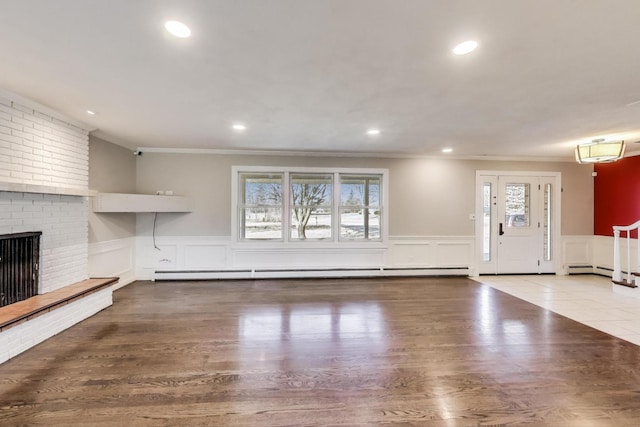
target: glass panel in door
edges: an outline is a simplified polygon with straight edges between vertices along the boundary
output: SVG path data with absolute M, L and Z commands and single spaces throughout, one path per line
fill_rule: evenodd
M 531 189 L 529 183 L 507 183 L 505 189 L 505 221 L 506 227 L 530 227 L 530 195 Z

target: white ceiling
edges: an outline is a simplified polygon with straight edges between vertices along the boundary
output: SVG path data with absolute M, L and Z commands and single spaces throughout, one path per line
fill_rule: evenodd
M 574 144 L 599 137 L 622 138 L 632 143 L 640 139 L 640 103 L 627 105 L 640 100 L 640 0 L 313 0 L 179 0 L 0 0 L 0 86 L 96 127 L 99 137 L 133 147 L 344 152 L 446 156 L 439 151 L 446 146 L 454 148 L 453 156 L 491 156 L 572 159 Z M 166 19 L 178 19 L 190 25 L 193 35 L 190 39 L 175 39 L 164 32 L 163 24 Z M 469 39 L 479 40 L 480 48 L 467 56 L 455 56 L 450 52 L 454 44 Z M 244 133 L 234 132 L 230 126 L 239 120 L 249 127 Z M 364 134 L 372 126 L 383 132 L 375 138 Z M 628 151 L 640 150 L 640 144 L 628 144 Z M 93 118 L 86 114 L 86 109 L 99 111 Z

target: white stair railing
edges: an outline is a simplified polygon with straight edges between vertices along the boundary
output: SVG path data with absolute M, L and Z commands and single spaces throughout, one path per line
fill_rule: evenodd
M 631 244 L 630 239 L 631 231 L 640 229 L 640 220 L 628 226 L 613 226 L 614 240 L 614 262 L 612 279 L 614 283 L 634 285 L 635 281 L 632 277 L 632 269 L 636 272 L 640 272 L 640 247 L 638 248 L 635 269 L 631 266 Z M 621 265 L 621 258 L 620 243 L 621 233 L 626 233 L 626 254 L 627 276 L 626 281 L 623 281 L 623 277 Z

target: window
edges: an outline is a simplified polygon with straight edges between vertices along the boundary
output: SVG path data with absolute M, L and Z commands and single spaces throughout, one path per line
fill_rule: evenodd
M 380 239 L 380 187 L 381 177 L 374 175 L 352 175 L 340 174 L 340 239 Z
M 298 239 L 303 240 L 308 238 L 323 239 L 330 239 L 332 235 L 332 187 L 333 175 L 305 174 L 291 174 L 290 178 L 291 186 L 290 208 L 291 216 L 291 239 Z
M 482 241 L 482 253 L 483 255 L 482 260 L 487 262 L 491 260 L 491 241 L 492 237 L 491 222 L 491 212 L 492 190 L 491 182 L 485 182 L 483 185 L 483 199 L 482 232 L 483 236 Z
M 238 205 L 239 215 L 240 235 L 244 239 L 281 239 L 283 227 L 282 207 L 283 193 L 283 174 L 261 174 L 241 173 L 239 177 L 240 185 L 240 196 Z
M 543 243 L 544 261 L 552 261 L 552 232 L 551 228 L 552 222 L 552 184 L 548 183 L 544 184 L 543 227 Z
M 387 170 L 333 169 L 306 168 L 298 170 L 283 168 L 234 167 L 234 210 L 233 219 L 238 241 L 258 241 L 263 240 L 289 242 L 318 241 L 332 242 L 363 241 L 382 241 L 386 227 L 384 211 L 384 185 Z

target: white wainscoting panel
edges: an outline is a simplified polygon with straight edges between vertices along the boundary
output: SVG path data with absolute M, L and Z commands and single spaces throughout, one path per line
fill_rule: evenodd
M 159 249 L 155 249 L 151 237 L 136 237 L 136 278 L 140 280 L 155 280 L 157 271 L 162 271 L 162 278 L 203 278 L 308 277 L 316 276 L 389 275 L 413 274 L 424 275 L 447 274 L 475 275 L 475 238 L 471 236 L 391 236 L 386 244 L 376 243 L 370 244 L 310 243 L 309 245 L 266 242 L 236 243 L 226 236 L 186 236 L 156 237 L 156 243 Z M 592 272 L 595 265 L 612 266 L 612 239 L 600 236 L 563 236 L 560 260 L 564 272 Z
M 381 268 L 384 264 L 384 256 L 387 248 L 339 247 L 313 248 L 287 247 L 244 248 L 232 247 L 233 261 L 231 268 L 269 269 L 300 269 L 323 268 L 351 268 L 374 267 Z
M 404 237 L 391 237 L 389 243 L 390 249 L 388 266 L 393 268 L 404 267 L 437 268 L 464 268 L 473 269 L 473 255 L 475 238 L 471 236 L 430 236 Z
M 367 243 L 331 243 L 311 242 L 307 244 L 288 244 L 273 242 L 249 242 L 245 243 L 231 242 L 230 237 L 208 236 L 188 236 L 156 237 L 156 244 L 159 249 L 154 248 L 152 239 L 147 236 L 137 238 L 137 279 L 152 280 L 158 277 L 177 279 L 183 278 L 250 277 L 292 277 L 369 275 L 436 274 L 468 274 L 472 269 L 474 240 L 472 236 L 436 236 L 391 238 L 386 244 L 377 242 Z
M 145 236 L 138 236 L 136 242 L 136 252 L 137 256 L 136 275 L 138 280 L 155 280 L 155 271 L 186 271 L 221 270 L 229 268 L 229 237 L 207 236 L 166 236 L 156 237 L 156 248 L 151 237 Z
M 394 267 L 405 267 L 409 268 L 414 267 L 434 266 L 435 254 L 435 246 L 433 242 L 425 241 L 392 241 L 390 246 L 389 261 L 387 264 Z
M 440 241 L 435 244 L 436 267 L 456 267 L 465 266 L 470 267 L 473 262 L 473 248 L 474 240 L 470 240 L 466 242 L 456 242 L 458 241 L 444 242 Z
M 129 238 L 117 239 L 103 242 L 93 243 L 89 245 L 89 277 L 120 277 L 119 281 L 113 288 L 114 290 L 130 283 L 136 279 L 135 270 L 135 247 L 136 239 L 133 237 Z
M 605 274 L 613 270 L 614 238 L 609 236 L 594 236 L 594 259 L 593 264 L 598 273 Z M 628 271 L 629 257 L 633 271 L 637 259 L 638 241 L 637 239 L 629 239 L 630 253 L 627 257 L 627 241 L 626 237 L 622 237 L 620 241 L 621 267 L 624 272 Z
M 565 273 L 576 272 L 591 272 L 593 265 L 593 248 L 594 236 L 590 235 L 582 235 L 580 236 L 562 236 L 562 241 L 561 245 L 562 249 L 562 267 Z
M 196 244 L 187 244 L 184 248 L 184 266 L 186 270 L 199 269 L 221 269 L 226 267 L 227 263 L 227 254 L 228 248 L 226 243 L 212 243 L 208 244 L 202 243 Z
M 613 237 L 605 236 L 594 236 L 593 245 L 593 250 L 592 263 L 595 269 L 602 268 L 613 270 L 613 244 L 614 240 Z M 623 262 L 626 262 L 623 256 Z

